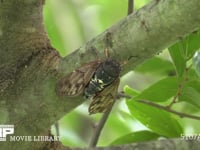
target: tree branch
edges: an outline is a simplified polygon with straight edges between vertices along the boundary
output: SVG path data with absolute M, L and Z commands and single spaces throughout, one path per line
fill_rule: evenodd
M 133 69 L 133 68 L 147 59 L 158 53 L 162 50 L 170 46 L 196 30 L 200 27 L 200 11 L 198 8 L 200 4 L 198 0 L 191 1 L 167 0 L 169 1 L 162 0 L 157 1 L 152 1 L 147 5 L 131 14 L 112 26 L 108 29 L 96 37 L 89 41 L 84 45 L 71 54 L 64 58 L 60 64 L 60 69 L 66 73 L 70 72 L 82 64 L 99 58 L 105 59 L 104 50 L 108 44 L 105 39 L 109 38 L 110 48 L 111 57 L 121 62 L 128 61 L 128 63 L 123 66 L 122 75 Z M 67 71 L 65 70 L 67 64 L 69 70 Z
M 199 149 L 199 135 L 195 135 L 188 137 L 182 134 L 180 139 L 176 138 L 177 139 L 163 139 L 154 141 L 135 143 L 129 144 L 116 146 L 102 147 L 100 147 L 92 148 L 92 150 L 129 150 L 136 150 L 134 149 L 143 150 L 151 149 L 156 150 L 186 150 L 190 149 L 191 150 L 195 150 Z M 64 150 L 91 150 L 91 148 L 63 148 L 61 149 Z M 61 148 L 57 148 L 54 150 L 60 150 Z
M 134 0 L 128 0 L 128 9 L 127 13 L 128 15 L 132 13 L 133 13 L 134 9 Z

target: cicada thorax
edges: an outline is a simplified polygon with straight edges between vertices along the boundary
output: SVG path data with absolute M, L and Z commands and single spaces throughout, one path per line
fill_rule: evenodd
M 106 59 L 108 60 L 103 61 L 98 67 L 94 73 L 90 81 L 86 87 L 85 86 L 84 95 L 87 98 L 91 98 L 93 97 L 103 90 L 108 86 L 112 84 L 115 80 L 119 78 L 119 73 L 120 75 L 121 68 L 119 63 L 111 59 Z

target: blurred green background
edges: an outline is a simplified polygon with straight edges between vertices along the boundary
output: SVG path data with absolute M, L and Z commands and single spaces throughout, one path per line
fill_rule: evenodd
M 47 0 L 44 11 L 44 16 L 46 28 L 52 43 L 55 48 L 59 50 L 60 54 L 63 56 L 78 48 L 91 38 L 97 35 L 102 32 L 107 28 L 127 15 L 127 8 L 128 0 L 114 0 L 116 1 L 110 0 L 61 0 L 57 1 L 53 0 Z M 136 0 L 136 9 L 142 6 L 149 0 Z
M 159 109 L 142 104 L 137 103 L 136 100 L 143 99 L 149 100 L 164 105 L 169 104 L 179 90 L 179 85 L 184 83 L 184 88 L 181 89 L 182 95 L 178 97 L 180 102 L 172 106 L 176 110 L 191 114 L 200 115 L 199 111 L 200 103 L 200 83 L 198 74 L 199 62 L 200 58 L 195 57 L 194 61 L 196 65 L 191 67 L 189 71 L 185 71 L 187 67 L 192 65 L 192 58 L 194 54 L 199 48 L 199 32 L 191 36 L 184 41 L 178 43 L 167 50 L 145 62 L 129 73 L 121 78 L 119 90 L 123 90 L 130 95 L 134 97 L 130 100 L 122 99 L 118 100 L 102 132 L 98 145 L 100 146 L 123 144 L 140 141 L 144 141 L 156 139 L 162 137 L 179 137 L 183 134 L 200 133 L 200 123 L 196 120 L 181 118 Z M 127 8 L 128 0 L 61 0 L 57 1 L 53 0 L 46 0 L 44 11 L 45 26 L 52 44 L 59 52 L 63 56 L 65 56 L 81 46 L 87 41 L 96 36 L 127 15 Z M 87 112 L 89 102 L 80 106 L 59 120 L 59 130 L 62 141 L 64 145 L 78 147 L 86 147 L 88 144 L 93 133 L 94 127 L 102 115 L 100 114 L 89 116 Z M 148 0 L 135 0 L 135 9 L 137 10 L 150 1 Z M 185 83 L 184 77 L 190 78 L 189 82 Z M 52 132 L 56 134 L 55 126 L 52 126 Z

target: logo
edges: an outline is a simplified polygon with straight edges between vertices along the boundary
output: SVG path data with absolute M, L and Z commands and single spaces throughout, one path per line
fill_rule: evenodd
M 13 134 L 14 132 L 14 125 L 0 125 L 0 141 L 6 141 L 6 136 L 10 134 Z
M 14 134 L 14 125 L 0 125 L 0 141 L 8 141 L 13 142 L 24 141 L 29 142 L 34 141 L 38 141 L 36 142 L 40 141 L 44 142 L 45 141 L 60 141 L 60 137 L 58 136 L 49 135 L 47 136 L 19 136 L 21 135 L 17 136 L 19 135 L 15 136 L 10 134 Z M 8 139 L 7 140 L 7 135 L 10 135 Z

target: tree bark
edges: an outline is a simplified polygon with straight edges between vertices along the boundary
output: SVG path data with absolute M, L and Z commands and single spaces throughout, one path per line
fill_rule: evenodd
M 95 37 L 84 45 L 65 58 L 61 58 L 57 52 L 51 46 L 44 28 L 43 21 L 42 11 L 44 0 L 0 0 L 0 105 L 1 118 L 0 124 L 15 124 L 15 136 L 30 135 L 46 135 L 51 125 L 65 114 L 84 102 L 82 96 L 70 98 L 57 96 L 55 92 L 55 85 L 58 80 L 75 69 L 82 64 L 97 59 L 105 59 L 104 49 L 109 48 L 111 53 L 111 57 L 121 62 L 127 62 L 123 67 L 121 75 L 125 74 L 139 64 L 196 30 L 200 27 L 200 0 L 189 1 L 185 0 L 156 0 L 149 3 L 149 4 L 118 22 L 101 34 Z M 35 144 L 35 142 L 8 142 L 0 142 L 1 149 L 38 149 L 47 144 L 42 142 Z
M 165 139 L 161 140 L 145 142 L 138 143 L 125 145 L 116 146 L 112 146 L 103 148 L 95 148 L 92 150 L 196 150 L 200 148 L 199 141 L 192 140 L 188 140 L 172 139 Z M 73 149 L 76 150 L 90 150 L 87 148 L 83 149 Z M 73 150 L 72 148 L 71 150 Z

